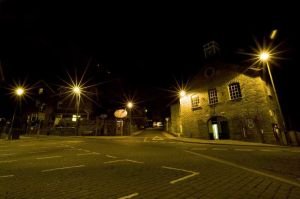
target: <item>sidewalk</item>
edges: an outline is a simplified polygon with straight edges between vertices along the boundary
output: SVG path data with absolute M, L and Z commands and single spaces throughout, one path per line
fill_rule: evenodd
M 245 146 L 251 146 L 270 147 L 289 147 L 287 146 L 283 146 L 268 144 L 251 142 L 234 140 L 207 140 L 196 138 L 177 137 L 172 134 L 166 132 L 162 133 L 168 138 L 175 141 L 191 143 L 206 144 L 224 145 L 228 145 Z

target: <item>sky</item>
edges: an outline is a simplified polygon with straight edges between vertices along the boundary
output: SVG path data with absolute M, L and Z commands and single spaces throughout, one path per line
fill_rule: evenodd
M 245 60 L 242 55 L 236 55 L 237 51 L 251 52 L 251 47 L 255 47 L 255 38 L 260 42 L 267 37 L 273 29 L 279 29 L 276 41 L 284 51 L 282 55 L 285 59 L 280 61 L 274 71 L 278 85 L 278 91 L 284 103 L 284 110 L 296 118 L 295 110 L 299 110 L 296 95 L 293 91 L 299 84 L 297 78 L 297 72 L 298 37 L 297 8 L 293 3 L 286 1 L 278 3 L 272 2 L 244 1 L 238 4 L 227 2 L 222 4 L 218 2 L 189 4 L 177 3 L 116 3 L 108 4 L 83 1 L 77 3 L 64 1 L 46 1 L 38 2 L 28 1 L 20 2 L 12 0 L 1 0 L 0 5 L 0 58 L 7 83 L 13 80 L 34 80 L 43 79 L 56 83 L 62 82 L 58 79 L 66 77 L 66 71 L 79 74 L 88 66 L 91 75 L 95 68 L 100 67 L 114 77 L 120 78 L 125 91 L 135 96 L 138 100 L 162 106 L 166 106 L 170 101 L 170 94 L 166 91 L 178 82 L 184 82 L 200 68 L 203 61 L 203 53 L 202 46 L 213 39 L 219 43 L 222 55 L 235 56 Z

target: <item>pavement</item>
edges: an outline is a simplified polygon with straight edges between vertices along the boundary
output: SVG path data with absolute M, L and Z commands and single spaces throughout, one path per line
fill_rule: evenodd
M 231 140 L 208 140 L 196 138 L 178 137 L 173 135 L 173 134 L 167 132 L 163 132 L 163 135 L 172 140 L 182 142 L 193 143 L 204 144 L 223 145 L 227 145 L 246 146 L 252 146 L 271 147 L 292 147 L 290 146 L 284 146 L 276 145 L 261 143 L 249 142 L 245 141 Z M 300 147 L 296 147 L 299 148 L 300 148 Z M 295 147 L 294 145 L 293 147 Z

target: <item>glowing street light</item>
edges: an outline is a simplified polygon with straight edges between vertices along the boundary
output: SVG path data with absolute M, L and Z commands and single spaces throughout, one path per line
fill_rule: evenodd
M 261 62 L 266 63 L 267 68 L 270 79 L 272 86 L 275 97 L 276 102 L 277 104 L 277 108 L 278 106 L 280 116 L 282 121 L 284 133 L 286 130 L 285 121 L 283 116 L 280 104 L 278 98 L 274 82 L 269 63 L 269 59 L 271 59 L 271 55 L 269 51 L 264 50 L 260 52 L 258 57 Z
M 18 88 L 15 88 L 13 93 L 16 95 L 18 101 L 19 103 L 19 99 L 20 101 L 22 97 L 25 93 L 25 89 L 21 87 L 16 87 Z M 17 111 L 18 103 L 16 105 L 12 119 L 11 124 L 8 135 L 8 139 L 12 139 L 12 130 L 15 117 L 16 111 Z
M 131 134 L 131 130 L 132 120 L 132 112 L 133 104 L 130 100 L 127 104 L 127 106 L 129 109 L 129 121 L 130 119 L 129 124 L 129 136 Z
M 182 90 L 179 92 L 179 96 L 181 97 L 185 97 L 186 95 L 186 91 Z
M 79 112 L 80 102 L 80 98 L 81 90 L 82 90 L 80 86 L 76 85 L 72 87 L 72 91 L 76 98 L 76 135 L 79 135 Z

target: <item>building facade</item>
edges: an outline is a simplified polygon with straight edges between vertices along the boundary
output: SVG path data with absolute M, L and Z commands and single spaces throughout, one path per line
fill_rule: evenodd
M 242 140 L 275 144 L 284 144 L 285 138 L 282 128 L 283 125 L 279 110 L 276 104 L 275 97 L 271 87 L 268 82 L 262 78 L 263 70 L 245 67 L 235 64 L 230 64 L 218 61 L 214 61 L 204 66 L 191 82 L 190 89 L 187 91 L 185 96 L 180 97 L 178 104 L 174 104 L 171 108 L 171 113 L 172 129 L 173 133 L 178 133 L 182 136 L 206 139 L 225 139 Z

